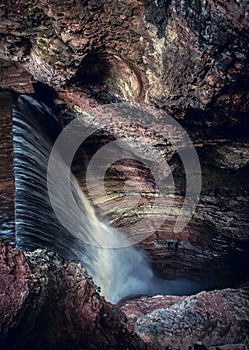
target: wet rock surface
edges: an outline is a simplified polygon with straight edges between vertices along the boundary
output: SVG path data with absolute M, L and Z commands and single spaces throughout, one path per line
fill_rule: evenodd
M 248 289 L 237 290 L 231 289 L 226 289 L 221 291 L 203 292 L 193 296 L 187 297 L 164 297 L 160 296 L 149 298 L 144 297 L 136 301 L 129 301 L 121 308 L 126 314 L 131 325 L 145 342 L 147 345 L 148 349 L 195 349 L 197 344 L 202 344 L 207 349 L 219 348 L 238 349 L 248 346 L 248 312 L 249 310 Z
M 0 312 L 1 316 L 1 325 L 0 348 L 5 349 L 24 349 L 28 347 L 32 349 L 55 349 L 59 348 L 68 349 L 74 348 L 98 349 L 100 345 L 104 349 L 184 349 L 196 348 L 197 344 L 202 344 L 208 349 L 213 349 L 217 347 L 227 349 L 245 349 L 248 344 L 248 327 L 249 297 L 248 288 L 219 290 L 208 292 L 202 292 L 192 296 L 186 297 L 165 296 L 143 297 L 124 302 L 120 307 L 109 304 L 95 291 L 96 287 L 85 270 L 75 263 L 65 261 L 51 251 L 41 250 L 25 254 L 14 248 L 1 244 L 0 266 L 1 294 Z
M 0 349 L 73 349 L 96 349 L 100 348 L 107 349 L 144 349 L 143 343 L 135 333 L 127 328 L 125 316 L 119 308 L 105 301 L 96 291 L 96 287 L 85 270 L 75 263 L 66 262 L 51 251 L 40 250 L 24 255 L 20 250 L 0 244 L 0 316 L 0 331 Z
M 34 93 L 34 89 L 32 84 L 36 82 L 35 81 L 31 74 L 26 71 L 22 66 L 17 63 L 5 60 L 0 60 L 0 83 L 4 89 L 4 87 L 10 87 L 16 90 L 21 93 Z
M 127 152 L 125 147 L 114 146 L 108 153 L 103 153 L 107 160 L 118 154 L 120 161 L 113 164 L 108 170 L 105 180 L 106 194 L 100 191 L 96 181 L 104 181 L 97 176 L 94 186 L 88 186 L 80 168 L 80 158 L 75 158 L 74 171 L 80 182 L 82 187 L 93 202 L 100 217 L 127 232 L 133 232 L 133 225 L 140 220 L 145 220 L 140 232 L 142 238 L 146 238 L 141 244 L 150 255 L 156 271 L 166 278 L 174 278 L 184 276 L 193 276 L 202 281 L 209 279 L 209 284 L 227 286 L 248 279 L 246 267 L 248 263 L 248 180 L 248 161 L 246 139 L 240 139 L 230 142 L 235 139 L 228 134 L 223 137 L 211 134 L 206 140 L 194 139 L 193 143 L 196 147 L 201 164 L 202 186 L 199 203 L 189 224 L 179 234 L 173 231 L 176 219 L 179 215 L 184 199 L 186 182 L 184 169 L 179 158 L 174 153 L 174 148 L 170 142 L 163 140 L 162 136 L 169 132 L 172 141 L 180 147 L 183 137 L 179 129 L 170 128 L 166 122 L 167 114 L 159 114 L 156 109 L 134 105 L 130 108 L 126 107 L 117 111 L 112 107 L 107 105 L 81 116 L 87 125 L 91 122 L 99 127 L 105 125 L 110 134 L 93 136 L 87 140 L 83 146 L 84 156 L 90 161 L 95 152 L 108 142 L 117 139 L 127 138 L 134 152 Z M 163 155 L 161 159 L 167 159 L 175 182 L 175 197 L 173 203 L 167 195 L 167 191 L 159 193 L 157 186 L 167 188 L 169 173 L 160 173 L 160 181 L 158 185 L 152 175 L 159 172 L 154 164 L 150 165 L 143 158 L 131 160 L 143 147 L 142 153 L 146 154 L 146 147 L 156 147 Z M 133 125 L 129 124 L 126 115 L 134 113 Z M 156 225 L 164 214 L 165 220 L 162 225 Z M 174 207 L 172 211 L 168 212 L 170 207 Z M 101 167 L 102 161 L 97 163 Z M 190 129 L 188 134 L 192 136 Z
M 122 160 L 111 166 L 106 179 L 106 198 L 95 188 L 94 197 L 98 216 L 129 232 L 130 226 L 142 217 L 146 219 L 142 234 L 151 233 L 141 244 L 150 256 L 156 272 L 165 278 L 192 277 L 199 281 L 206 281 L 215 288 L 232 287 L 236 288 L 201 293 L 196 296 L 144 298 L 127 302 L 121 307 L 127 316 L 130 331 L 134 330 L 150 349 L 184 349 L 205 347 L 209 349 L 245 349 L 248 345 L 248 291 L 240 285 L 248 285 L 249 242 L 248 231 L 248 175 L 249 170 L 248 145 L 248 10 L 246 1 L 166 1 L 93 1 L 68 0 L 63 2 L 37 0 L 30 2 L 20 0 L 0 2 L 0 82 L 22 93 L 34 93 L 55 108 L 64 123 L 68 122 L 68 116 L 83 115 L 83 111 L 91 112 L 92 108 L 115 102 L 134 102 L 154 108 L 145 126 L 127 124 L 125 116 L 113 114 L 107 121 L 109 127 L 86 140 L 80 155 L 76 155 L 73 168 L 83 190 L 91 196 L 82 172 L 82 158 L 88 161 L 101 146 L 116 138 L 129 137 L 132 146 L 135 140 L 158 148 L 170 166 L 176 184 L 173 210 L 160 228 L 155 233 L 152 223 L 164 214 L 170 204 L 165 196 L 161 206 L 151 208 L 157 194 L 155 182 L 148 168 L 141 163 L 125 158 L 127 154 L 121 149 L 114 149 Z M 86 349 L 97 348 L 139 348 L 136 336 L 123 341 L 123 319 L 123 314 L 105 303 L 95 292 L 92 284 L 78 268 L 67 264 L 62 268 L 58 259 L 42 271 L 46 258 L 39 253 L 29 256 L 27 265 L 21 253 L 1 247 L 4 265 L 10 255 L 12 269 L 4 268 L 1 307 L 5 315 L 2 342 L 16 341 L 16 347 L 29 345 L 37 350 L 34 340 L 38 335 L 40 348 L 44 348 L 43 336 L 47 346 L 56 347 L 60 341 L 69 349 L 72 343 Z M 197 209 L 187 227 L 180 233 L 174 233 L 173 229 L 185 196 L 185 175 L 178 157 L 172 149 L 172 145 L 160 135 L 166 130 L 165 119 L 155 108 L 167 112 L 179 121 L 191 138 L 200 158 L 202 173 L 202 191 Z M 11 171 L 0 178 L 1 191 L 11 206 L 13 187 Z M 1 141 L 11 132 L 3 125 L 1 112 Z M 103 121 L 103 115 L 94 112 L 94 122 L 99 126 Z M 30 297 L 30 279 L 32 288 L 38 284 L 36 296 Z M 65 296 L 63 287 L 72 287 L 72 294 Z M 37 270 L 42 278 L 32 282 Z M 5 289 L 10 291 L 11 298 L 7 300 Z M 41 322 L 42 326 L 37 335 L 37 324 Z M 166 181 L 168 174 L 164 174 L 161 181 Z M 78 279 L 85 285 L 78 288 Z M 34 324 L 34 333 L 27 335 Z M 50 300 L 42 293 L 47 290 Z M 31 305 L 35 305 L 36 312 L 31 311 Z M 26 301 L 31 299 L 25 312 Z M 18 346 L 16 335 L 21 339 Z
M 12 129 L 12 117 L 11 113 L 12 99 L 12 95 L 7 91 L 0 91 L 0 120 L 1 124 L 0 129 L 0 138 L 1 142 L 0 147 L 0 227 L 1 237 L 8 239 L 13 242 L 13 236 L 15 227 L 14 220 L 15 222 L 14 207 L 14 182 L 13 159 Z

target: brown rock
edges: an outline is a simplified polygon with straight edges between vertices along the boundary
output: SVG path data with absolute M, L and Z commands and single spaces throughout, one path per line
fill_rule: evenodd
M 33 85 L 32 85 L 35 81 L 32 76 L 31 74 L 26 71 L 17 63 L 10 63 L 9 61 L 1 60 L 0 61 L 0 83 L 18 91 L 20 93 L 34 93 Z
M 11 114 L 12 96 L 10 92 L 6 91 L 0 91 L 0 119 L 1 123 L 0 128 L 0 138 L 1 142 L 0 147 L 0 230 L 3 237 L 13 241 L 14 237 L 15 226 L 14 222 L 15 218 L 14 211 L 14 181 L 13 158 L 12 128 L 12 118 Z
M 65 262 L 52 252 L 44 251 L 36 251 L 25 255 L 18 250 L 0 243 L 0 327 L 1 331 L 0 340 L 0 349 L 55 349 L 59 348 L 68 349 L 97 349 L 101 347 L 105 349 L 144 349 L 143 343 L 133 331 L 128 330 L 125 316 L 119 308 L 108 303 L 95 291 L 95 286 L 85 270 L 76 264 Z
M 248 13 L 246 1 L 161 1 L 104 1 L 67 0 L 63 2 L 36 0 L 32 2 L 19 0 L 0 3 L 0 56 L 2 60 L 1 81 L 21 92 L 33 92 L 31 85 L 34 79 L 53 87 L 76 112 L 89 111 L 103 103 L 131 101 L 153 105 L 178 118 L 193 140 L 200 157 L 202 168 L 202 192 L 196 212 L 188 226 L 178 234 L 173 234 L 173 228 L 184 198 L 184 174 L 169 142 L 159 135 L 166 129 L 165 121 L 155 109 L 144 127 L 139 118 L 146 118 L 141 111 L 136 126 L 125 123 L 125 115 L 114 115 L 107 120 L 108 130 L 89 139 L 83 153 L 87 160 L 101 146 L 116 137 L 130 138 L 130 144 L 137 149 L 145 148 L 144 144 L 156 147 L 170 164 L 176 183 L 176 196 L 171 215 L 155 233 L 153 226 L 158 217 L 163 215 L 170 204 L 166 196 L 160 206 L 150 209 L 157 194 L 154 180 L 147 168 L 135 161 L 121 161 L 111 167 L 106 184 L 108 196 L 103 198 L 95 192 L 96 203 L 104 203 L 105 209 L 98 212 L 99 216 L 128 231 L 130 224 L 145 216 L 145 231 L 152 234 L 142 244 L 152 258 L 153 265 L 161 276 L 176 277 L 182 274 L 202 281 L 209 277 L 214 284 L 222 287 L 248 281 L 248 254 L 249 250 L 248 219 L 248 68 L 247 44 L 248 40 Z M 32 348 L 34 339 L 38 336 L 38 347 L 55 346 L 60 342 L 69 346 L 93 347 L 130 346 L 128 334 L 126 344 L 123 338 L 123 317 L 117 308 L 112 308 L 95 294 L 93 284 L 78 271 L 67 265 L 58 269 L 52 264 L 52 271 L 41 268 L 48 260 L 38 254 L 33 265 L 29 259 L 31 272 L 36 271 L 39 277 L 31 286 L 37 286 L 37 293 L 28 305 L 35 305 L 36 312 L 24 313 L 26 321 L 18 313 L 15 317 L 13 332 L 20 335 L 19 344 L 25 348 L 27 344 Z M 248 345 L 248 291 L 237 289 L 198 294 L 198 296 L 174 300 L 155 298 L 123 306 L 128 316 L 130 329 L 135 328 L 150 348 L 179 347 L 194 346 L 202 340 L 207 347 L 242 348 Z M 1 172 L 0 185 L 1 195 L 8 193 L 8 209 L 13 215 L 13 181 L 6 182 Z M 25 304 L 19 294 L 14 294 L 14 311 Z M 86 184 L 80 175 L 80 167 L 76 160 L 74 170 L 86 192 Z M 8 180 L 13 177 L 9 167 L 13 157 L 4 155 L 8 170 Z M 94 122 L 103 124 L 103 116 L 95 114 Z M 0 130 L 6 140 L 10 148 L 9 132 Z M 126 187 L 127 193 L 125 207 L 121 202 Z M 133 207 L 137 194 L 141 197 L 137 206 Z M 73 294 L 64 295 L 70 285 Z M 4 341 L 10 342 L 12 329 Z M 175 132 L 175 136 L 181 146 L 181 137 Z M 26 279 L 20 287 L 26 292 Z M 118 150 L 123 159 L 128 153 Z M 125 187 L 125 181 L 131 178 L 130 186 Z M 168 177 L 166 172 L 162 177 L 162 182 Z M 24 73 L 23 66 L 33 77 Z M 17 271 L 19 265 L 13 258 Z M 76 282 L 79 273 L 81 282 Z M 172 332 L 178 341 L 173 341 Z M 61 327 L 59 331 L 55 319 Z M 38 323 L 42 325 L 37 332 Z M 54 288 L 54 279 L 58 288 Z
M 148 349 L 195 349 L 194 345 L 201 344 L 207 349 L 245 349 L 248 345 L 248 329 L 249 325 L 248 318 L 249 308 L 248 289 L 238 290 L 227 289 L 222 291 L 203 292 L 194 296 L 186 297 L 165 297 L 143 298 L 136 300 L 127 302 L 122 308 L 126 314 L 132 326 L 145 342 Z

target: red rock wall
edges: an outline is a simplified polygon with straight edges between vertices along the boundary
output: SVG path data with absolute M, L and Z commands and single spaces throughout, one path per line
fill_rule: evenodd
M 7 91 L 0 91 L 0 141 L 1 139 L 0 148 L 0 227 L 1 235 L 3 238 L 7 237 L 13 241 L 14 237 L 15 226 L 14 223 L 15 219 L 14 208 L 14 181 L 13 158 L 12 124 L 11 106 L 12 102 L 12 95 Z

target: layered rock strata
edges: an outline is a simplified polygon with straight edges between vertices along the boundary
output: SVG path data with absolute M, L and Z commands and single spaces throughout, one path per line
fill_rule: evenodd
M 12 95 L 7 91 L 0 91 L 0 141 L 1 139 L 0 148 L 0 225 L 1 237 L 8 239 L 13 242 L 14 240 L 15 223 L 14 204 L 14 181 L 13 158 L 13 151 L 12 128 L 12 116 L 11 112 L 12 100 Z
M 82 117 L 83 113 L 103 104 L 126 102 L 135 102 L 141 105 L 145 104 L 166 112 L 178 120 L 190 136 L 198 152 L 202 169 L 202 192 L 196 212 L 187 227 L 180 234 L 173 233 L 173 228 L 185 195 L 185 177 L 179 157 L 172 150 L 172 145 L 159 135 L 167 128 L 163 115 L 153 110 L 145 128 L 140 125 L 127 125 L 125 116 L 114 115 L 107 128 L 87 139 L 75 159 L 73 169 L 86 193 L 90 194 L 83 172 L 92 155 L 103 145 L 116 138 L 129 138 L 131 144 L 135 145 L 135 140 L 156 147 L 170 166 L 176 185 L 173 210 L 162 227 L 156 231 L 151 230 L 151 222 L 165 213 L 168 205 L 167 197 L 162 199 L 162 207 L 155 206 L 151 209 L 157 195 L 155 181 L 149 169 L 141 163 L 127 158 L 127 153 L 120 148 L 112 150 L 120 155 L 120 160 L 111 166 L 106 177 L 106 197 L 95 189 L 94 203 L 100 217 L 128 231 L 137 220 L 145 218 L 145 231 L 152 234 L 141 243 L 148 253 L 158 274 L 167 278 L 172 278 L 182 275 L 209 282 L 213 287 L 240 286 L 238 289 L 202 293 L 195 297 L 171 299 L 167 298 L 147 299 L 129 304 L 123 308 L 132 326 L 149 347 L 154 349 L 194 347 L 200 340 L 210 349 L 218 346 L 222 349 L 242 349 L 248 346 L 248 294 L 240 285 L 248 282 L 248 255 L 249 248 L 248 225 L 248 126 L 248 10 L 246 1 L 182 1 L 178 0 L 138 1 L 93 1 L 68 0 L 63 2 L 36 0 L 32 2 L 19 0 L 0 2 L 0 54 L 1 60 L 0 79 L 2 83 L 22 92 L 31 93 L 35 90 L 38 97 L 53 105 L 52 97 L 56 96 L 56 109 L 64 123 L 68 122 L 68 106 Z M 95 125 L 103 125 L 103 116 L 94 112 Z M 183 310 L 194 310 L 194 317 L 187 313 Z M 172 333 L 179 343 L 173 344 Z M 54 90 L 41 88 L 45 84 Z M 6 181 L 0 181 L 4 186 L 6 194 Z M 175 322 L 172 315 L 179 315 Z M 85 116 L 86 126 L 90 119 Z M 164 174 L 162 182 L 168 177 Z

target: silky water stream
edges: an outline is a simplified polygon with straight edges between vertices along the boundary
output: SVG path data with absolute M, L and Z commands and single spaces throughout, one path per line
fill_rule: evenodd
M 64 185 L 58 177 L 56 187 L 53 192 L 53 184 L 50 184 L 50 192 L 52 192 L 55 204 L 63 214 L 65 219 L 73 229 L 69 231 L 61 224 L 53 210 L 48 193 L 47 178 L 47 170 L 50 153 L 54 142 L 60 131 L 59 124 L 56 118 L 46 106 L 28 95 L 19 97 L 13 108 L 14 171 L 15 181 L 15 209 L 16 231 L 16 246 L 24 250 L 33 250 L 39 248 L 45 248 L 52 249 L 66 258 L 79 260 L 93 278 L 96 285 L 101 288 L 101 293 L 109 302 L 116 303 L 126 298 L 141 295 L 183 295 L 195 293 L 203 289 L 199 283 L 185 278 L 181 278 L 174 280 L 164 280 L 155 276 L 148 259 L 144 252 L 133 245 L 129 245 L 126 239 L 121 232 L 109 226 L 98 219 L 92 206 L 80 188 L 76 179 L 72 173 L 70 177 L 71 184 L 71 191 L 80 211 L 80 219 L 68 204 L 68 192 L 64 190 Z M 59 174 L 69 170 L 63 159 L 63 155 L 58 151 L 55 155 L 55 164 Z M 70 234 L 75 226 L 75 234 Z M 58 182 L 62 190 L 58 191 Z M 80 225 L 73 225 L 80 220 Z

